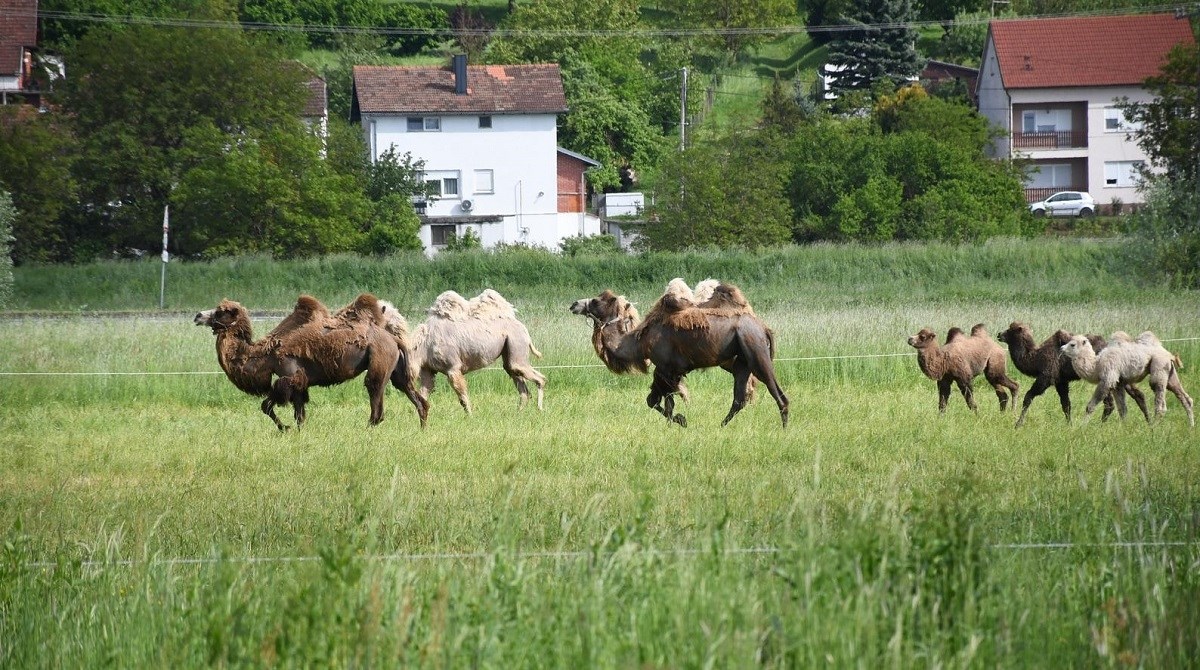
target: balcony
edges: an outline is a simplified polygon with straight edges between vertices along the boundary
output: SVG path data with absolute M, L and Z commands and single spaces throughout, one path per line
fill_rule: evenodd
M 1019 132 L 1013 133 L 1012 139 L 1014 148 L 1024 149 L 1045 150 L 1087 148 L 1087 132 L 1083 130 L 1071 130 L 1069 131 L 1058 131 L 1025 133 Z

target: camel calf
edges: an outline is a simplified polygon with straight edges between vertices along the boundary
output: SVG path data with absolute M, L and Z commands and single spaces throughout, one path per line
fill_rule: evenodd
M 939 395 L 939 412 L 944 413 L 949 400 L 952 383 L 956 384 L 971 410 L 978 410 L 973 395 L 972 383 L 974 378 L 982 373 L 995 390 L 1002 412 L 1007 408 L 1010 395 L 1014 405 L 1019 387 L 1007 374 L 1005 352 L 987 333 L 981 323 L 973 327 L 969 338 L 958 328 L 950 328 L 944 345 L 939 346 L 934 332 L 926 327 L 908 338 L 908 343 L 918 350 L 918 366 L 924 374 L 937 383 Z

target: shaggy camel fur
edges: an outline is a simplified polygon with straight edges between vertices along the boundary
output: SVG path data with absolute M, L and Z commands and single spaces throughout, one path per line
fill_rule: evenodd
M 593 345 L 602 361 L 614 373 L 647 372 L 653 363 L 654 373 L 647 405 L 681 426 L 686 426 L 685 416 L 674 413 L 674 394 L 679 393 L 684 376 L 692 370 L 720 366 L 734 376 L 733 403 L 722 425 L 726 424 L 745 406 L 751 376 L 763 380 L 778 405 L 783 425 L 787 426 L 789 402 L 776 380 L 773 366 L 774 336 L 755 314 L 738 288 L 728 284 L 715 285 L 711 298 L 698 305 L 684 303 L 679 294 L 686 285 L 681 281 L 669 289 L 650 311 L 645 321 L 638 323 L 636 310 L 625 298 L 607 290 L 595 298 L 577 300 L 571 306 L 571 312 L 589 317 L 593 323 Z
M 309 388 L 339 384 L 367 372 L 365 381 L 371 404 L 370 425 L 383 421 L 383 396 L 388 381 L 406 394 L 415 405 L 423 426 L 426 414 L 406 369 L 398 366 L 407 356 L 396 344 L 396 339 L 384 330 L 384 316 L 376 297 L 363 293 L 354 302 L 332 315 L 316 298 L 301 295 L 293 312 L 262 339 L 254 342 L 248 311 L 236 302 L 224 300 L 216 308 L 198 313 L 193 320 L 196 325 L 210 327 L 215 335 L 218 361 L 228 378 L 241 390 L 252 395 L 265 396 L 261 408 L 281 431 L 287 429 L 275 413 L 274 406 L 292 404 L 297 427 L 302 425 L 306 417 L 305 406 L 309 400 Z
M 997 336 L 998 341 L 1008 344 L 1010 357 L 1019 371 L 1036 379 L 1033 385 L 1025 394 L 1021 413 L 1015 425 L 1021 426 L 1033 400 L 1053 385 L 1059 395 L 1061 408 L 1068 422 L 1071 418 L 1071 403 L 1069 393 L 1069 383 L 1080 378 L 1069 361 L 1062 353 L 1061 348 L 1073 335 L 1065 330 L 1058 330 L 1040 345 L 1036 345 L 1028 324 L 1013 321 L 1008 328 Z M 1135 401 L 1148 421 L 1150 420 L 1144 394 L 1130 383 L 1123 388 Z M 1098 335 L 1087 335 L 1095 350 L 1100 352 L 1105 346 L 1105 339 Z M 1107 419 L 1114 409 L 1113 395 L 1105 396 L 1103 418 Z M 1123 419 L 1126 414 L 1125 404 L 1120 402 L 1119 413 Z
M 1007 408 L 1010 394 L 1014 405 L 1019 385 L 1007 376 L 1004 350 L 991 339 L 982 324 L 975 324 L 968 338 L 960 328 L 950 328 L 944 346 L 938 346 L 935 333 L 927 328 L 908 338 L 908 343 L 918 350 L 918 364 L 922 372 L 937 383 L 939 396 L 939 412 L 944 412 L 949 400 L 952 383 L 956 384 L 970 409 L 978 410 L 973 395 L 972 382 L 981 372 L 994 389 L 999 400 L 1001 412 Z
M 1086 414 L 1090 415 L 1102 398 L 1115 390 L 1119 400 L 1124 384 L 1132 384 L 1147 378 L 1155 395 L 1155 415 L 1160 418 L 1166 414 L 1165 390 L 1170 390 L 1179 400 L 1187 413 L 1190 427 L 1195 425 L 1192 398 L 1184 391 L 1177 372 L 1182 364 L 1178 357 L 1165 349 L 1152 332 L 1146 330 L 1136 340 L 1121 332 L 1114 333 L 1106 347 L 1097 354 L 1086 337 L 1075 336 L 1062 346 L 1063 353 L 1069 358 L 1080 377 L 1098 385 L 1086 409 Z
M 413 332 L 413 354 L 409 363 L 414 377 L 418 378 L 421 396 L 427 399 L 433 388 L 436 374 L 440 372 L 446 376 L 468 415 L 472 411 L 465 374 L 486 367 L 502 356 L 504 368 L 512 380 L 520 396 L 520 407 L 524 407 L 530 396 L 527 381 L 537 385 L 537 408 L 542 409 L 546 377 L 531 366 L 528 354 L 541 358 L 542 354 L 534 345 L 525 325 L 518 320 L 514 307 L 496 291 L 488 289 L 469 301 L 454 291 L 446 291 L 438 296 L 429 310 L 429 318 Z

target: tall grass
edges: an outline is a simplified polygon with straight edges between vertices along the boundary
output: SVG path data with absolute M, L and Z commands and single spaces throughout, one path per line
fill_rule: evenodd
M 422 431 L 404 398 L 389 392 L 384 424 L 368 430 L 366 393 L 358 382 L 313 391 L 307 425 L 283 435 L 217 371 L 211 335 L 185 313 L 0 318 L 0 372 L 82 373 L 0 377 L 0 664 L 7 667 L 152 666 L 726 667 L 897 666 L 1189 666 L 1197 655 L 1200 609 L 1196 438 L 1173 399 L 1163 422 L 1080 420 L 1088 388 L 1075 387 L 1076 421 L 1066 425 L 1051 394 L 1038 400 L 1020 431 L 980 384 L 978 415 L 957 399 L 938 417 L 934 385 L 919 375 L 904 337 L 920 328 L 1027 320 L 1040 337 L 1059 327 L 1104 333 L 1152 327 L 1187 361 L 1182 383 L 1196 392 L 1200 328 L 1196 294 L 1143 284 L 1121 272 L 1119 247 L 1101 242 L 1008 242 L 969 247 L 903 245 L 570 260 L 532 252 L 419 258 L 220 261 L 174 265 L 178 311 L 208 307 L 226 294 L 258 309 L 285 310 L 303 290 L 336 305 L 367 289 L 399 302 L 414 322 L 437 291 L 496 287 L 513 300 L 546 358 L 535 362 L 550 377 L 546 411 L 517 411 L 513 385 L 495 368 L 468 377 L 476 413 L 466 418 L 444 384 L 435 391 L 430 427 Z M 570 301 L 612 285 L 646 306 L 675 275 L 736 280 L 779 336 L 779 377 L 792 402 L 792 424 L 783 430 L 770 398 L 757 400 L 722 430 L 732 382 L 724 371 L 692 374 L 687 430 L 671 427 L 643 404 L 648 378 L 614 376 L 595 366 L 587 324 L 565 310 Z M 21 309 L 59 311 L 148 309 L 134 278 L 157 269 L 152 263 L 109 263 L 75 268 L 17 268 Z M 280 317 L 256 318 L 263 333 Z

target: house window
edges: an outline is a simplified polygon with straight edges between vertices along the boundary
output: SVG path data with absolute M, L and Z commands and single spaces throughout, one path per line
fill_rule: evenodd
M 1140 172 L 1143 166 L 1144 161 L 1114 161 L 1104 163 L 1105 175 L 1105 185 L 1111 187 L 1129 187 L 1136 186 L 1140 180 Z
M 489 194 L 494 193 L 494 173 L 490 168 L 485 170 L 475 170 L 474 174 L 475 178 L 475 193 L 480 194 Z
M 439 171 L 437 172 L 426 172 L 424 176 L 424 181 L 430 188 L 429 194 L 434 197 L 445 198 L 456 198 L 460 196 L 459 181 L 459 175 L 457 171 Z
M 407 132 L 413 132 L 440 131 L 440 117 L 407 117 Z
M 1104 108 L 1105 132 L 1127 132 L 1136 131 L 1141 129 L 1141 124 L 1133 123 L 1128 120 L 1125 116 L 1122 109 L 1118 108 Z
M 479 116 L 479 128 L 484 128 L 488 129 L 492 128 L 492 116 Z
M 1073 186 L 1072 176 L 1073 172 L 1071 164 L 1039 164 L 1027 183 L 1026 188 L 1068 188 Z
M 455 225 L 430 225 L 431 246 L 436 247 L 443 247 L 455 239 Z

